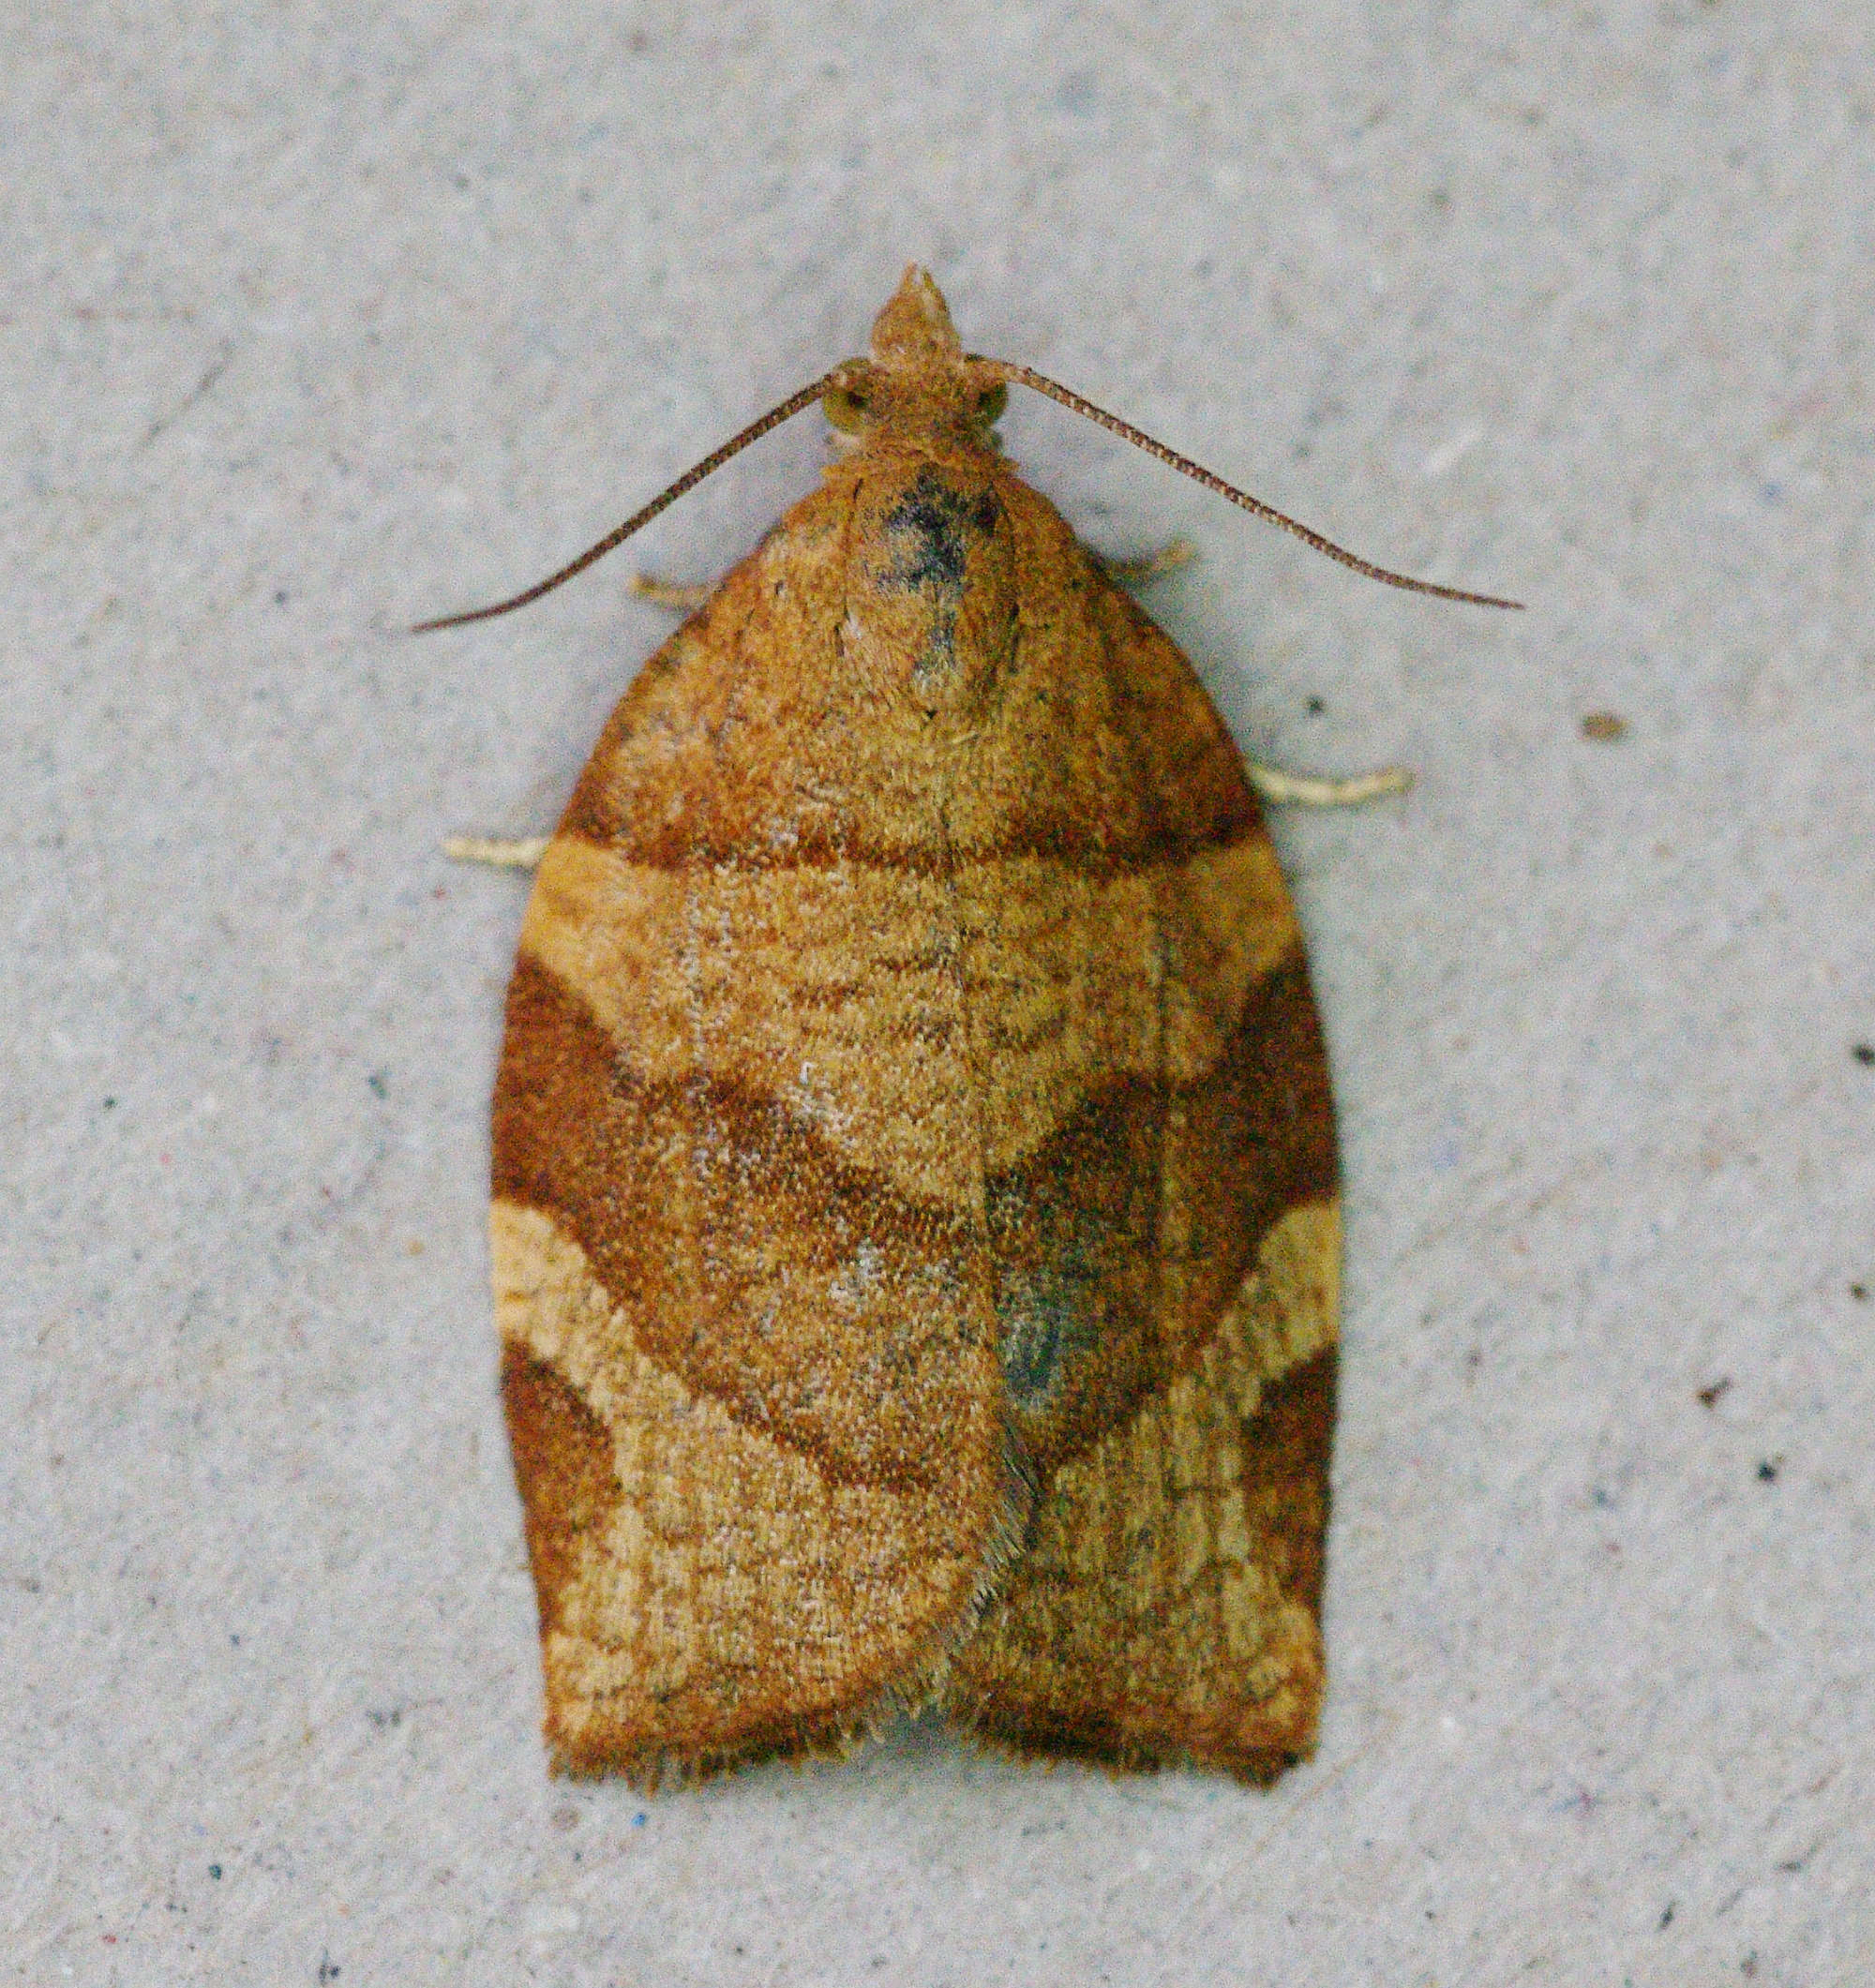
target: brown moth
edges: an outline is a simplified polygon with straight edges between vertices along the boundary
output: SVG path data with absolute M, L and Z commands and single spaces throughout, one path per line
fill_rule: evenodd
M 964 354 L 936 283 L 914 267 L 875 322 L 871 349 L 788 400 L 560 575 L 483 615 L 528 601 L 599 556 L 745 441 L 818 398 L 854 443 L 641 670 L 608 721 L 541 862 L 519 944 L 493 1107 L 492 1251 L 505 1402 L 539 1606 L 549 1746 L 557 1768 L 653 1785 L 760 1757 L 839 1750 L 895 1711 L 929 1704 L 1001 1747 L 1139 1768 L 1191 1761 L 1265 1782 L 1312 1749 L 1325 1677 L 1320 1614 L 1335 1373 L 1340 1222 L 1329 1082 L 1298 924 L 1239 754 L 1187 661 L 999 453 L 991 427 L 1012 379 L 1146 440 L 1028 369 Z M 1478 600 L 1373 569 L 1278 516 L 1311 543 L 1394 583 Z M 1247 508 L 1278 515 L 1146 442 Z

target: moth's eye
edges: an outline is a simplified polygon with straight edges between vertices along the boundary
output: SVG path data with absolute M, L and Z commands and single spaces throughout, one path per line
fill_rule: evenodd
M 993 426 L 1003 414 L 1007 407 L 1008 390 L 1006 382 L 999 382 L 980 396 L 977 406 L 978 418 L 986 426 Z
M 822 408 L 832 426 L 843 433 L 857 434 L 863 428 L 867 416 L 867 402 L 847 387 L 830 388 L 822 397 Z

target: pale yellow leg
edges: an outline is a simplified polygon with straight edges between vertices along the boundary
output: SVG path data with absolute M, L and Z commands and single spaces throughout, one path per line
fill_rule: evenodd
M 628 591 L 635 597 L 658 606 L 683 613 L 695 612 L 705 605 L 716 590 L 714 583 L 688 584 L 670 582 L 642 573 L 635 574 L 628 584 Z
M 551 838 L 546 836 L 511 839 L 497 839 L 475 836 L 455 836 L 446 839 L 442 846 L 444 855 L 453 860 L 531 871 L 538 866 Z
M 1410 768 L 1386 768 L 1366 774 L 1339 779 L 1294 774 L 1252 761 L 1246 764 L 1252 785 L 1262 799 L 1272 804 L 1297 804 L 1317 806 L 1346 806 L 1409 790 L 1414 779 Z
M 1262 799 L 1272 805 L 1348 806 L 1409 790 L 1414 778 L 1410 768 L 1388 768 L 1366 774 L 1338 779 L 1295 774 L 1252 761 L 1246 763 L 1250 782 Z M 550 838 L 545 836 L 507 839 L 456 835 L 445 840 L 442 852 L 452 860 L 495 867 L 532 871 L 539 865 Z
M 1118 584 L 1129 586 L 1148 583 L 1191 562 L 1196 556 L 1195 547 L 1185 538 L 1174 538 L 1154 552 L 1130 559 L 1116 558 L 1097 552 L 1090 554 L 1107 576 Z

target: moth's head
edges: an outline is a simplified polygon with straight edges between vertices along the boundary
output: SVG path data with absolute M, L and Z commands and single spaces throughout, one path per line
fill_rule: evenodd
M 885 428 L 915 432 L 938 431 L 995 449 L 994 426 L 1006 405 L 1007 390 L 999 366 L 964 352 L 941 292 L 927 270 L 908 264 L 899 287 L 874 321 L 870 359 L 852 358 L 836 368 L 821 405 L 837 434 L 862 441 Z

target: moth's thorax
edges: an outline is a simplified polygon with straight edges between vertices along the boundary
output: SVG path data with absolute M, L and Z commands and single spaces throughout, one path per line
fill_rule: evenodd
M 848 532 L 842 646 L 848 665 L 863 681 L 891 697 L 906 699 L 931 719 L 943 714 L 968 725 L 984 710 L 1015 644 L 1018 608 L 1014 529 L 1002 494 L 1009 474 L 987 449 L 957 446 L 921 448 L 893 439 L 873 441 L 844 467 L 854 486 Z

